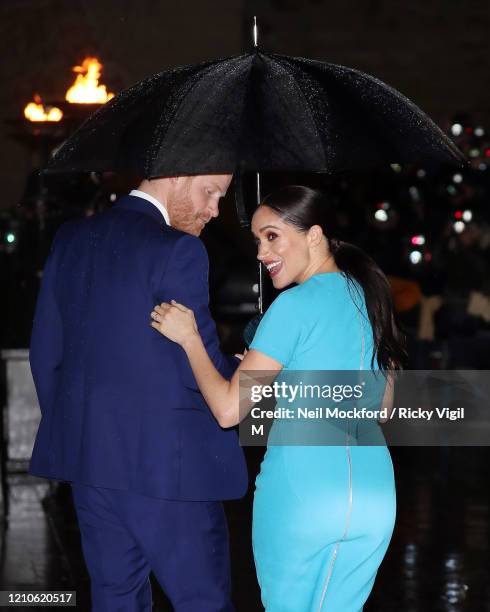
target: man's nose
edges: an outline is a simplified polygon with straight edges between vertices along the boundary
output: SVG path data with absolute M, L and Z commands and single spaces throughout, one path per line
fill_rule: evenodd
M 215 218 L 219 216 L 219 203 L 218 202 L 211 204 L 209 207 L 210 216 Z

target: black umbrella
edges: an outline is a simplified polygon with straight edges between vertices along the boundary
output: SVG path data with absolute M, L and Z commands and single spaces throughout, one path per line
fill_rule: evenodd
M 425 165 L 464 162 L 464 157 L 452 142 L 416 105 L 396 90 L 374 77 L 354 69 L 318 61 L 263 52 L 257 48 L 250 53 L 165 71 L 145 79 L 119 94 L 90 117 L 60 149 L 49 164 L 48 169 L 75 171 L 133 171 L 148 178 L 184 174 L 232 173 L 239 169 L 250 171 L 334 172 L 380 164 L 415 162 Z
M 119 94 L 91 116 L 59 150 L 49 164 L 48 170 L 85 171 L 131 171 L 149 178 L 190 174 L 237 173 L 237 207 L 242 226 L 248 222 L 240 186 L 240 174 L 247 171 L 257 172 L 257 203 L 260 199 L 259 172 L 319 172 L 330 173 L 374 165 L 415 162 L 428 166 L 442 164 L 462 164 L 466 159 L 448 137 L 412 102 L 396 90 L 372 76 L 351 68 L 302 58 L 267 53 L 256 47 L 250 53 L 165 71 L 147 78 Z M 262 312 L 262 269 L 259 265 L 259 311 Z

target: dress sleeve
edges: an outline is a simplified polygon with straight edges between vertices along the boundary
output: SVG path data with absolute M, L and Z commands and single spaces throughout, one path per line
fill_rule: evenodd
M 279 295 L 272 303 L 261 320 L 249 349 L 257 350 L 269 356 L 285 366 L 290 362 L 300 340 L 303 325 L 303 321 L 295 294 L 288 290 Z

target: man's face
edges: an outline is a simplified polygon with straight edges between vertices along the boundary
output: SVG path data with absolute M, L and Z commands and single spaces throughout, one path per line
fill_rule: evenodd
M 199 236 L 205 225 L 212 218 L 218 216 L 219 212 L 218 206 L 220 198 L 224 197 L 232 179 L 232 175 L 197 175 L 188 177 L 176 177 L 168 194 L 166 204 L 170 219 L 171 226 L 192 235 Z

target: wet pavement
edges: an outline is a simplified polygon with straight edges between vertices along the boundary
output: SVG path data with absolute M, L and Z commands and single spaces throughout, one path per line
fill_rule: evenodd
M 489 551 L 490 489 L 490 449 L 484 448 L 391 448 L 397 484 L 397 519 L 394 534 L 387 554 L 379 570 L 373 591 L 363 612 L 490 612 L 490 556 Z M 8 475 L 9 519 L 1 532 L 0 567 L 1 589 L 13 588 L 19 590 L 50 589 L 77 590 L 77 610 L 90 611 L 89 583 L 81 551 L 80 540 L 69 486 L 53 486 L 41 480 L 19 473 Z M 238 612 L 253 612 L 262 610 L 254 570 L 250 541 L 252 492 L 243 500 L 226 504 L 231 536 L 234 598 Z M 172 610 L 158 586 L 154 583 L 154 611 L 161 612 Z M 261 449 L 248 448 L 247 453 L 251 474 L 256 474 L 261 457 Z

